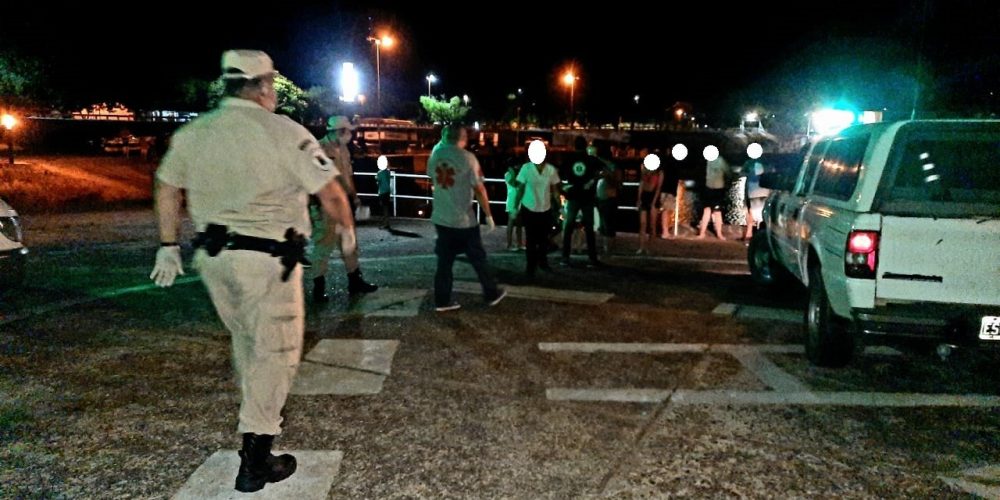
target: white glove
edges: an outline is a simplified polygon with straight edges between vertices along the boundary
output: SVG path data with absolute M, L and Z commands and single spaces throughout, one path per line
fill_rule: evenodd
M 176 276 L 185 274 L 183 269 L 179 246 L 164 246 L 159 249 L 156 255 L 155 265 L 150 277 L 158 287 L 170 287 L 174 282 Z
M 356 252 L 358 246 L 356 237 L 356 233 L 353 227 L 350 228 L 340 227 L 340 237 L 341 251 L 343 255 L 350 255 Z
M 492 233 L 496 229 L 496 225 L 492 216 L 490 216 L 486 218 L 487 229 L 486 234 Z

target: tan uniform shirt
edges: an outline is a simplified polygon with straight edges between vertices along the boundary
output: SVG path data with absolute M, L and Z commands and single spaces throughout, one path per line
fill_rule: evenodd
M 171 145 L 157 172 L 157 178 L 164 183 L 186 190 L 189 210 L 197 230 L 202 231 L 210 223 L 227 225 L 230 231 L 245 235 L 283 240 L 287 228 L 292 227 L 303 234 L 310 235 L 311 227 L 307 211 L 307 196 L 320 190 L 340 172 L 308 130 L 286 117 L 272 113 L 252 101 L 235 98 L 225 98 L 217 109 L 203 115 L 176 132 L 171 140 Z
M 320 139 L 319 143 L 326 155 L 333 160 L 341 175 L 340 180 L 347 194 L 352 197 L 357 193 L 354 183 L 350 152 L 346 146 L 341 146 L 338 142 L 330 141 L 325 137 Z

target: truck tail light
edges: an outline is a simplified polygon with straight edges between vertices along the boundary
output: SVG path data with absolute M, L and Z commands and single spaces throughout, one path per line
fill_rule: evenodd
M 879 245 L 879 233 L 872 231 L 852 231 L 848 237 L 845 255 L 845 275 L 851 278 L 874 279 L 876 275 Z

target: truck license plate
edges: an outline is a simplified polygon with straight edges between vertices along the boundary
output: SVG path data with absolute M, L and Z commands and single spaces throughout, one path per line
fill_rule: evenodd
M 983 316 L 981 324 L 981 329 L 978 337 L 983 340 L 1000 340 L 1000 316 Z

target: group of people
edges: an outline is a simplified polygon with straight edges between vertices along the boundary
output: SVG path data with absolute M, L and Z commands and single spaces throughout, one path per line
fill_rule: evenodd
M 304 330 L 304 267 L 312 261 L 313 300 L 328 301 L 326 278 L 331 250 L 338 247 L 347 272 L 347 288 L 351 294 L 371 293 L 379 287 L 364 280 L 360 269 L 354 213 L 360 203 L 347 147 L 354 126 L 343 116 L 329 119 L 326 134 L 319 142 L 304 126 L 276 113 L 275 71 L 272 59 L 261 51 L 233 50 L 224 52 L 221 65 L 225 96 L 218 107 L 177 130 L 157 172 L 155 201 L 160 240 L 151 277 L 158 286 L 169 287 L 183 271 L 179 239 L 184 202 L 196 228 L 194 263 L 220 318 L 231 334 L 233 360 L 241 395 L 238 429 L 243 438 L 235 490 L 251 493 L 293 475 L 298 464 L 292 454 L 272 455 L 273 438 L 281 432 L 282 411 L 300 360 Z M 562 229 L 562 264 L 569 265 L 577 218 L 585 235 L 589 265 L 600 266 L 594 229 L 595 208 L 601 215 L 601 233 L 612 243 L 615 236 L 613 217 L 621 195 L 622 172 L 577 137 L 573 151 L 561 157 L 560 169 L 545 161 L 545 150 L 532 152 L 531 161 L 507 176 L 513 194 L 507 208 L 523 225 L 527 273 L 550 269 L 547 259 L 562 197 L 566 199 Z M 427 163 L 434 189 L 432 221 L 436 229 L 434 292 L 435 311 L 444 313 L 462 307 L 452 299 L 452 269 L 457 256 L 464 253 L 479 277 L 485 305 L 494 307 L 507 296 L 489 269 L 473 198 L 484 213 L 488 232 L 496 229 L 477 157 L 465 149 L 468 135 L 463 127 L 446 126 Z M 662 190 L 663 174 L 646 165 L 636 203 L 645 229 L 653 224 L 653 210 Z M 377 176 L 384 227 L 388 227 L 390 177 L 382 161 Z M 306 258 L 311 235 L 311 259 Z

